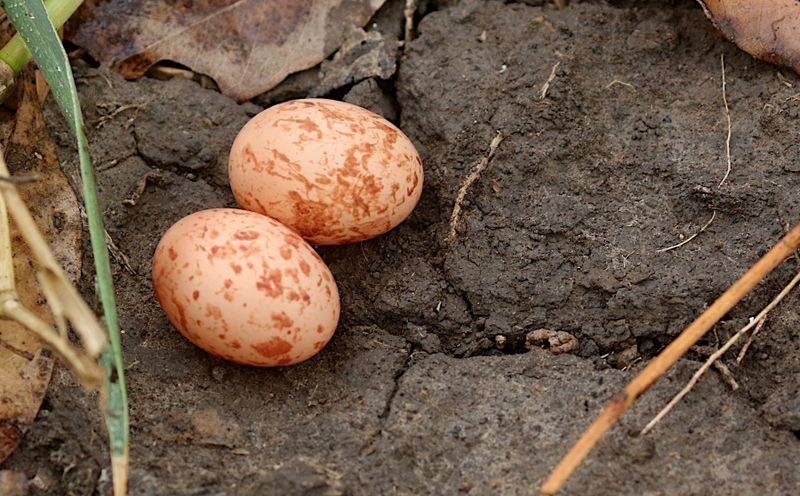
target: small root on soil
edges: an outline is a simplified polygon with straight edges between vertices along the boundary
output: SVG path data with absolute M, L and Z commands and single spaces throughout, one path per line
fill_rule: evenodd
M 757 334 L 759 334 L 764 325 L 766 321 L 766 316 L 762 319 L 756 327 L 752 334 L 750 335 L 737 356 L 737 364 L 741 364 L 745 357 L 748 350 Z
M 450 228 L 446 241 L 449 246 L 455 241 L 457 226 L 460 220 L 463 202 L 469 189 L 487 167 L 494 156 L 498 147 L 505 137 L 499 130 L 490 144 L 488 152 L 476 165 L 462 184 L 459 189 L 449 223 Z
M 703 232 L 712 224 L 715 219 L 717 212 L 713 211 L 711 218 L 702 226 L 700 230 L 688 238 L 677 244 L 661 249 L 657 250 L 657 253 L 662 253 L 676 249 L 688 243 L 694 239 Z
M 129 257 L 119 248 L 109 233 L 105 230 L 105 239 L 109 252 L 114 260 L 119 264 L 131 275 L 138 276 L 138 274 L 131 265 Z
M 714 368 L 719 372 L 721 377 L 729 386 L 734 391 L 739 390 L 739 385 L 735 379 L 735 376 L 725 363 L 719 360 L 713 363 Z M 717 346 L 716 348 L 696 346 L 692 348 L 695 351 L 707 358 L 714 354 L 719 348 L 719 340 L 717 340 Z
M 129 206 L 135 206 L 145 191 L 148 181 L 158 183 L 163 180 L 162 174 L 158 171 L 151 171 L 146 173 L 137 181 L 133 190 L 129 196 L 121 201 L 123 204 Z
M 735 378 L 735 377 L 728 367 L 724 363 L 720 361 L 714 362 L 714 367 L 719 371 L 722 378 L 729 386 L 733 391 L 739 390 L 739 386 Z
M 556 76 L 556 72 L 561 63 L 558 60 L 552 68 L 550 73 L 547 79 L 541 88 L 539 96 L 539 100 L 544 100 L 546 97 L 550 87 Z
M 129 104 L 120 106 L 110 113 L 99 118 L 95 123 L 95 128 L 99 129 L 112 120 L 120 114 L 128 110 L 136 110 L 133 116 L 125 123 L 124 128 L 126 129 L 133 123 L 140 109 L 144 108 L 147 104 Z
M 721 64 L 722 95 L 727 123 L 726 152 L 726 171 L 724 176 L 717 187 L 721 188 L 729 176 L 732 168 L 732 164 L 730 147 L 732 130 L 731 119 L 726 90 L 726 76 L 724 54 L 720 56 Z
M 606 89 L 610 89 L 612 87 L 616 85 L 620 85 L 625 86 L 629 88 L 634 91 L 636 91 L 636 89 L 634 85 L 630 83 L 623 81 L 615 79 L 605 86 Z

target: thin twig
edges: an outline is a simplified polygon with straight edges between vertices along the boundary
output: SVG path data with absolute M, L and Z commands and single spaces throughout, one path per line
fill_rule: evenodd
M 725 113 L 727 121 L 726 154 L 726 159 L 727 165 L 726 172 L 719 184 L 718 188 L 722 186 L 729 176 L 732 168 L 732 164 L 730 147 L 732 130 L 731 120 L 726 90 L 726 76 L 724 54 L 721 54 L 720 60 L 721 60 L 722 95 L 723 99 Z
M 724 362 L 720 361 L 716 361 L 713 365 L 718 371 L 723 380 L 730 386 L 733 391 L 738 390 L 739 386 L 733 374 Z M 717 335 L 717 344 L 715 348 L 713 348 L 706 346 L 695 346 L 691 348 L 693 350 L 707 358 L 712 355 L 719 349 L 720 342 Z M 716 326 L 714 329 L 716 336 Z
M 99 129 L 112 120 L 118 115 L 128 110 L 137 110 L 144 108 L 146 104 L 127 104 L 119 107 L 110 113 L 99 118 L 95 123 L 95 128 Z
M 634 85 L 630 83 L 623 81 L 615 79 L 606 85 L 605 88 L 608 89 L 615 85 L 622 85 L 627 87 L 634 91 L 636 91 L 636 89 Z
M 416 0 L 406 0 L 404 11 L 405 23 L 403 51 L 407 51 L 413 38 L 414 18 L 417 6 L 416 4 Z
M 756 326 L 756 333 L 763 326 L 768 313 L 777 306 L 780 302 L 794 287 L 800 280 L 800 273 L 798 273 L 789 283 L 757 316 L 750 320 L 748 324 L 743 327 L 736 333 L 718 350 L 708 358 L 704 364 L 700 367 L 687 384 L 644 428 L 641 432 L 642 435 L 647 434 L 694 386 L 708 369 L 715 362 L 743 336 L 752 328 Z
M 541 88 L 539 96 L 539 100 L 544 100 L 546 97 L 551 84 L 556 76 L 556 72 L 560 64 L 558 60 L 552 68 L 550 73 L 547 79 Z
M 118 263 L 131 275 L 138 276 L 138 274 L 131 265 L 129 257 L 119 248 L 106 229 L 105 234 L 106 242 L 110 253 L 112 257 Z
M 736 360 L 737 364 L 741 364 L 744 359 L 746 354 L 754 339 L 764 326 L 766 319 L 766 314 L 763 319 L 762 319 L 748 338 L 739 353 Z
M 800 245 L 800 223 L 779 241 L 737 281 L 729 288 L 655 358 L 621 391 L 607 404 L 603 411 L 570 450 L 541 486 L 540 495 L 553 495 L 562 487 L 568 478 L 604 434 L 633 403 L 637 398 L 645 392 L 692 346 L 703 336 L 755 286 Z
M 460 220 L 463 202 L 469 189 L 487 167 L 494 156 L 499 145 L 504 139 L 502 132 L 498 131 L 496 135 L 489 145 L 489 149 L 487 153 L 472 170 L 459 189 L 449 223 L 450 228 L 447 238 L 447 245 L 451 244 L 455 241 L 457 226 Z
M 735 379 L 733 374 L 724 362 L 720 361 L 716 361 L 712 364 L 718 371 L 723 379 L 729 386 L 733 391 L 738 390 L 740 386 Z
M 677 244 L 661 249 L 657 250 L 657 253 L 661 253 L 673 250 L 678 248 L 688 243 L 694 239 L 703 232 L 712 224 L 715 219 L 717 212 L 713 211 L 711 218 L 702 226 L 700 230 L 688 238 L 681 242 Z

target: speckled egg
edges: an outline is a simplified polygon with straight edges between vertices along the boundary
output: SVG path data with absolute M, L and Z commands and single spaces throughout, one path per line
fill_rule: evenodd
M 272 219 L 256 213 L 235 209 L 210 209 L 191 214 L 174 224 L 160 240 L 153 259 L 153 283 L 158 300 L 172 323 L 187 339 L 208 352 L 238 363 L 259 366 L 275 366 L 295 364 L 313 356 L 329 341 L 337 326 L 340 309 L 338 289 L 329 269 L 313 249 L 294 232 Z
M 305 239 L 314 244 L 342 244 L 362 241 L 386 232 L 399 224 L 410 215 L 422 194 L 423 170 L 420 157 L 411 141 L 393 124 L 366 109 L 343 102 L 323 99 L 305 99 L 286 102 L 266 109 L 248 122 L 236 138 L 229 157 L 229 174 L 231 186 L 237 201 L 243 208 L 270 216 L 295 230 Z

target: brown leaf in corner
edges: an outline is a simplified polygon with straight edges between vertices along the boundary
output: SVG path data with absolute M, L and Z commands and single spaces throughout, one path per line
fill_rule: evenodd
M 352 25 L 364 26 L 385 0 L 202 0 L 178 3 L 167 0 L 95 0 L 87 3 L 68 27 L 65 38 L 85 49 L 100 62 L 110 64 L 127 78 L 137 78 L 157 61 L 170 60 L 212 77 L 220 87 L 221 92 L 239 101 L 247 100 L 274 87 L 289 74 L 316 65 L 338 48 Z
M 19 191 L 49 243 L 54 254 L 73 282 L 80 276 L 82 226 L 76 197 L 66 177 L 60 168 L 55 148 L 45 124 L 32 71 L 29 69 L 21 81 L 24 92 L 15 116 L 5 116 L 6 122 L 0 123 L 0 135 L 5 135 L 4 148 L 12 175 L 36 178 L 36 181 L 19 185 Z M 13 452 L 25 431 L 33 421 L 39 409 L 51 376 L 53 358 L 42 347 L 36 336 L 18 324 L 8 320 L 0 320 L 0 463 Z M 38 284 L 32 254 L 13 226 L 11 232 L 16 289 L 20 302 L 48 323 L 53 321 Z
M 53 359 L 45 350 L 39 349 L 36 354 L 31 357 L 19 350 L 13 349 L 4 344 L 0 352 L 3 361 L 0 367 L 0 398 L 2 402 L 0 406 L 0 463 L 4 460 L 15 450 L 26 430 L 33 422 L 44 398 L 46 389 L 49 383 L 53 366 Z M 36 341 L 35 337 L 31 336 L 31 341 Z
M 796 0 L 699 0 L 710 20 L 723 35 L 748 53 L 768 62 L 789 67 L 800 73 L 800 3 Z

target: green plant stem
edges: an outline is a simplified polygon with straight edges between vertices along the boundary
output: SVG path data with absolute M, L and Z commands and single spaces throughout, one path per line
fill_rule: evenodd
M 94 168 L 91 163 L 80 104 L 70 64 L 54 25 L 50 20 L 45 6 L 41 0 L 5 0 L 6 14 L 18 31 L 52 90 L 52 94 L 77 140 L 84 199 L 96 272 L 96 283 L 109 336 L 110 346 L 105 348 L 101 355 L 101 364 L 106 368 L 105 395 L 101 398 L 105 420 L 109 433 L 114 492 L 117 496 L 125 494 L 127 485 L 129 420 L 120 337 L 110 263 L 100 205 L 98 200 Z M 73 0 L 53 0 L 50 4 L 52 10 L 63 17 L 72 12 L 67 4 L 77 7 L 81 2 Z
M 12 38 L 0 51 L 0 59 L 8 64 L 16 74 L 31 60 L 31 55 L 19 33 L 17 33 Z M 56 30 L 60 29 L 77 9 L 82 4 L 83 0 L 48 0 L 44 2 L 47 9 L 48 15 Z

